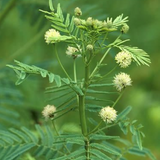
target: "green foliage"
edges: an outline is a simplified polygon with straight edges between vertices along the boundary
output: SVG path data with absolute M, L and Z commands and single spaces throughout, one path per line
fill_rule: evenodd
M 34 65 L 31 66 L 15 60 L 16 66 L 10 65 L 6 65 L 14 70 L 18 78 L 17 85 L 21 84 L 30 74 L 37 74 L 44 78 L 48 78 L 49 82 L 53 84 L 53 86 L 46 88 L 47 95 L 51 95 L 49 101 L 56 105 L 56 111 L 52 112 L 45 107 L 43 111 L 43 117 L 52 121 L 53 129 L 49 126 L 45 126 L 35 125 L 36 131 L 32 131 L 26 127 L 21 127 L 21 129 L 12 128 L 7 131 L 0 130 L 0 140 L 1 144 L 0 149 L 0 158 L 13 160 L 25 157 L 25 153 L 29 153 L 29 156 L 48 160 L 55 159 L 59 160 L 66 159 L 86 159 L 119 160 L 125 160 L 125 153 L 134 154 L 140 156 L 147 156 L 152 160 L 156 159 L 149 150 L 142 147 L 142 138 L 145 134 L 141 131 L 142 125 L 135 125 L 136 121 L 131 121 L 127 116 L 131 110 L 130 106 L 126 108 L 117 116 L 116 110 L 114 108 L 123 94 L 118 92 L 112 91 L 112 87 L 120 84 L 121 83 L 123 91 L 127 86 L 126 78 L 123 82 L 118 81 L 118 84 L 114 84 L 110 81 L 101 84 L 100 81 L 109 75 L 115 68 L 108 72 L 106 75 L 102 76 L 100 71 L 100 67 L 105 66 L 103 62 L 112 48 L 116 47 L 131 54 L 133 59 L 138 65 L 143 64 L 148 65 L 150 62 L 147 53 L 140 49 L 121 45 L 129 40 L 120 40 L 123 32 L 121 28 L 128 22 L 128 17 L 123 18 L 123 14 L 112 20 L 112 18 L 107 18 L 107 21 L 100 21 L 90 18 L 89 17 L 86 21 L 79 18 L 80 24 L 75 24 L 75 17 L 68 14 L 65 17 L 59 3 L 57 6 L 57 10 L 54 8 L 51 0 L 49 0 L 49 5 L 51 12 L 41 10 L 52 23 L 52 27 L 57 30 L 62 34 L 55 37 L 51 33 L 50 36 L 51 43 L 66 42 L 73 47 L 77 47 L 72 51 L 79 53 L 70 54 L 73 60 L 73 73 L 74 81 L 70 76 L 61 62 L 54 43 L 55 53 L 60 66 L 67 78 L 62 78 L 58 75 Z M 67 134 L 56 129 L 55 120 L 64 117 L 67 113 L 72 111 L 79 114 L 80 125 L 76 125 L 80 127 L 81 132 Z M 127 135 L 129 129 L 132 135 L 132 144 L 120 137 L 121 136 L 106 134 L 106 130 L 112 127 L 119 126 L 124 134 Z M 76 61 L 79 55 L 82 59 L 82 64 L 84 68 L 84 77 L 80 80 L 77 76 Z M 119 34 L 118 38 L 109 44 L 108 43 L 108 33 L 117 31 Z M 97 120 L 95 120 L 87 113 L 92 112 L 97 114 Z M 118 95 L 118 99 L 114 100 L 110 99 L 111 94 Z M 94 57 L 99 57 L 100 59 L 96 65 L 93 61 Z M 89 128 L 87 119 L 94 125 Z M 98 123 L 98 113 L 103 120 Z M 107 109 L 111 109 L 109 113 L 106 113 Z M 88 45 L 93 46 L 88 50 Z M 104 53 L 100 55 L 100 51 L 104 51 Z M 101 128 L 101 126 L 103 121 L 105 122 Z M 104 110 L 102 114 L 99 112 Z M 120 147 L 116 146 L 120 143 Z M 108 96 L 104 98 L 103 95 Z M 107 107 L 103 106 L 110 105 Z

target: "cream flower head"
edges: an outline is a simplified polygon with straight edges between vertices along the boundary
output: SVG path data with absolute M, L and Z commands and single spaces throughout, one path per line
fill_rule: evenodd
M 99 113 L 100 116 L 103 120 L 105 123 L 107 120 L 107 123 L 111 123 L 116 120 L 117 115 L 117 111 L 113 108 L 109 106 L 102 108 Z
M 46 31 L 44 38 L 45 36 L 45 40 L 47 44 L 51 43 L 55 43 L 61 35 L 60 34 L 59 32 L 54 29 L 48 29 L 50 30 Z M 55 40 L 53 40 L 54 37 Z
M 125 68 L 129 66 L 131 64 L 132 58 L 131 54 L 128 52 L 122 51 L 118 53 L 115 57 L 116 63 L 118 63 L 121 68 Z
M 56 107 L 53 105 L 49 105 L 45 106 L 42 112 L 42 114 L 46 120 L 54 118 L 54 114 L 56 111 Z
M 120 73 L 115 76 L 113 81 L 114 85 L 118 91 L 121 91 L 128 86 L 132 86 L 131 85 L 132 82 L 130 76 L 128 74 L 121 72 L 123 73 Z

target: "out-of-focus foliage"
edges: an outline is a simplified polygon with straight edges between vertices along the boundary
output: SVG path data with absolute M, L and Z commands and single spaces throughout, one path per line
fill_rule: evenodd
M 31 77 L 19 87 L 13 85 L 16 78 L 12 71 L 6 68 L 6 64 L 11 63 L 16 59 L 28 64 L 33 64 L 50 70 L 63 76 L 63 74 L 58 65 L 54 60 L 55 56 L 51 46 L 48 46 L 44 41 L 44 34 L 46 30 L 50 28 L 50 23 L 44 18 L 44 14 L 39 12 L 39 9 L 48 10 L 48 1 L 44 0 L 1 0 L 0 3 L 0 119 L 1 123 L 0 128 L 4 130 L 12 126 L 13 127 L 26 126 L 33 130 L 33 124 L 37 123 L 41 124 L 43 120 L 40 113 L 44 105 L 48 103 L 43 92 L 45 87 L 49 85 L 47 80 L 38 79 L 38 77 Z M 122 108 L 129 104 L 133 107 L 131 118 L 138 119 L 144 126 L 143 132 L 145 133 L 146 137 L 144 141 L 144 146 L 150 148 L 155 155 L 160 159 L 160 146 L 159 142 L 160 126 L 159 124 L 160 120 L 159 116 L 160 110 L 160 85 L 159 81 L 160 77 L 159 70 L 160 70 L 159 59 L 160 54 L 159 43 L 160 32 L 159 31 L 160 23 L 159 19 L 160 15 L 160 1 L 156 0 L 111 0 L 102 0 L 97 2 L 96 0 L 79 0 L 55 0 L 54 4 L 61 3 L 64 12 L 68 12 L 73 13 L 73 8 L 80 7 L 83 11 L 83 17 L 86 18 L 89 14 L 95 18 L 103 19 L 108 17 L 115 17 L 122 13 L 126 16 L 129 16 L 129 22 L 130 30 L 127 35 L 132 41 L 132 45 L 143 49 L 150 54 L 152 64 L 151 62 L 150 68 L 145 66 L 137 68 L 135 66 L 130 68 L 131 76 L 133 80 L 133 87 L 129 89 L 130 95 L 125 94 L 119 103 L 119 107 Z M 67 70 L 73 69 L 69 66 L 70 60 L 65 55 L 66 46 L 62 44 L 60 58 L 64 57 L 63 61 L 67 67 L 68 66 Z M 59 129 L 69 131 L 67 125 L 74 124 L 71 118 L 67 118 L 64 122 L 59 120 Z M 74 117 L 71 112 L 68 117 Z M 74 118 L 74 121 L 78 121 L 78 118 Z M 134 159 L 134 156 L 129 158 L 130 160 Z M 116 54 L 116 50 L 112 53 L 112 54 Z M 10 121 L 6 120 L 10 117 Z M 140 157 L 141 160 L 144 159 Z

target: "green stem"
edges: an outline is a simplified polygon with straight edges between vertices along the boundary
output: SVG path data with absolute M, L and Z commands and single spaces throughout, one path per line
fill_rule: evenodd
M 73 65 L 74 69 L 73 73 L 74 71 L 74 79 L 75 83 L 77 83 L 77 79 L 76 68 L 76 60 L 74 58 L 74 67 Z
M 118 124 L 117 123 L 113 123 L 115 124 L 108 125 L 94 132 L 94 134 L 98 132 L 103 131 L 103 130 L 114 126 Z
M 95 68 L 91 74 L 89 78 L 91 79 L 94 75 L 103 61 L 109 52 L 111 48 L 108 48 L 108 49 L 103 56 L 99 62 L 96 66 Z
M 118 102 L 122 96 L 124 92 L 123 90 L 119 95 L 118 97 L 112 106 L 114 109 L 114 107 Z
M 102 119 L 97 126 L 89 133 L 89 135 L 93 133 L 99 128 L 103 121 Z
M 72 81 L 72 80 L 63 66 L 58 55 L 56 47 L 56 43 L 55 46 L 55 51 L 56 57 L 58 61 L 58 62 L 61 67 L 63 71 L 66 75 L 69 80 Z
M 90 160 L 90 146 L 89 148 L 90 143 L 88 139 L 86 139 L 85 142 L 86 155 L 86 160 Z
M 79 113 L 81 126 L 82 132 L 82 133 L 85 137 L 87 134 L 87 127 L 86 120 L 85 105 L 85 96 L 79 96 Z
M 8 13 L 9 15 L 9 13 L 15 5 L 17 0 L 10 0 L 7 4 L 7 5 L 4 10 L 0 13 L 0 24 L 7 15 Z
M 60 135 L 57 130 L 56 126 L 54 122 L 54 120 L 52 120 L 53 127 L 57 136 L 59 136 Z M 70 152 L 68 148 L 67 148 L 65 144 L 64 145 L 65 150 L 66 149 L 69 154 L 70 154 Z
M 52 124 L 55 132 L 58 137 L 59 135 L 59 134 L 57 130 L 56 126 L 54 122 L 54 120 L 52 120 Z
M 86 65 L 85 68 L 85 77 L 84 86 L 85 90 L 88 88 L 89 84 L 89 78 L 90 70 L 89 65 Z

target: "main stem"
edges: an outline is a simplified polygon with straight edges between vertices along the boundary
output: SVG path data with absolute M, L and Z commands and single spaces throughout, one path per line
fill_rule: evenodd
M 105 58 L 109 52 L 111 48 L 108 48 L 108 49 L 105 53 L 101 59 L 98 64 L 93 71 L 90 76 L 90 80 L 92 78 L 98 69 L 99 67 L 102 63 Z
M 86 121 L 85 106 L 85 95 L 81 96 L 79 96 L 79 109 L 80 121 L 81 125 L 82 133 L 86 138 L 87 134 L 87 126 Z
M 85 69 L 85 75 L 83 87 L 83 91 L 84 95 L 83 96 L 79 95 L 78 98 L 79 96 L 79 109 L 80 121 L 81 125 L 82 133 L 85 138 L 85 144 L 86 156 L 86 160 L 90 160 L 90 154 L 89 147 L 90 149 L 89 145 L 90 143 L 88 139 L 88 133 L 87 129 L 86 116 L 85 105 L 85 101 L 86 91 L 89 85 L 89 77 L 90 73 L 89 70 L 89 66 L 90 65 L 86 64 Z

